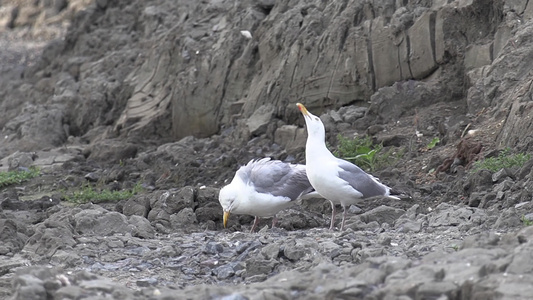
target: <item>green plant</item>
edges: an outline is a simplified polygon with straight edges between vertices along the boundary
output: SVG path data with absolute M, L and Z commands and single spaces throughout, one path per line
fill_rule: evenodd
M 494 172 L 498 171 L 503 168 L 508 168 L 517 166 L 520 167 L 531 158 L 531 155 L 525 153 L 511 154 L 510 148 L 506 148 L 502 151 L 501 151 L 497 157 L 492 157 L 486 158 L 482 160 L 474 162 L 472 171 L 475 172 L 479 170 L 484 169 Z
M 427 149 L 430 150 L 436 146 L 440 141 L 441 140 L 437 137 L 434 137 L 431 142 L 427 145 Z
M 14 184 L 18 184 L 25 181 L 35 177 L 39 175 L 40 174 L 40 170 L 36 167 L 32 167 L 27 170 L 19 171 L 19 170 L 4 172 L 0 172 L 0 187 L 3 187 Z
M 81 190 L 75 191 L 70 195 L 65 195 L 65 199 L 69 202 L 77 204 L 81 204 L 90 202 L 94 203 L 109 202 L 114 202 L 129 198 L 139 193 L 142 189 L 141 185 L 137 183 L 131 190 L 127 190 L 113 191 L 105 189 L 99 190 L 89 185 L 82 188 Z
M 521 221 L 524 225 L 525 226 L 529 226 L 533 225 L 533 220 L 531 220 L 524 215 L 523 215 L 520 220 L 521 220 Z
M 367 171 L 373 171 L 380 168 L 395 162 L 403 155 L 403 151 L 395 152 L 393 148 L 387 151 L 383 151 L 383 144 L 374 144 L 371 137 L 367 136 L 363 137 L 357 137 L 353 139 L 349 139 L 339 134 L 337 137 L 338 141 L 338 145 L 334 153 L 337 157 L 345 159 L 357 165 Z

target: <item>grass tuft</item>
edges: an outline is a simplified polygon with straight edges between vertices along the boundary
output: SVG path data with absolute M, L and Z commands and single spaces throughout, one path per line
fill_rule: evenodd
M 440 141 L 441 140 L 437 137 L 434 137 L 428 145 L 426 146 L 428 150 L 430 150 L 434 148 Z
M 531 220 L 527 218 L 526 217 L 525 215 L 521 217 L 521 222 L 522 222 L 524 226 L 529 226 L 533 225 L 533 220 Z
M 15 184 L 18 184 L 40 175 L 40 171 L 37 167 L 32 167 L 26 170 L 19 170 L 4 172 L 0 172 L 0 187 L 3 187 Z
M 92 203 L 113 202 L 117 202 L 121 200 L 128 199 L 142 191 L 142 187 L 139 183 L 130 190 L 113 191 L 105 189 L 103 190 L 99 190 L 91 186 L 87 186 L 78 191 L 74 191 L 72 195 L 66 195 L 65 197 L 66 201 L 77 204 Z
M 361 137 L 357 137 L 353 139 L 348 139 L 340 134 L 337 136 L 338 142 L 337 150 L 334 153 L 334 155 L 349 161 L 357 165 L 365 171 L 374 171 L 396 162 L 403 155 L 403 151 L 395 152 L 393 148 L 387 151 L 383 151 L 383 144 L 374 144 L 371 137 L 367 136 Z
M 511 154 L 511 148 L 506 148 L 502 151 L 501 151 L 497 157 L 492 157 L 481 160 L 474 162 L 472 172 L 475 172 L 484 169 L 488 170 L 492 172 L 496 172 L 504 168 L 516 167 L 520 167 L 531 158 L 531 155 L 525 153 Z

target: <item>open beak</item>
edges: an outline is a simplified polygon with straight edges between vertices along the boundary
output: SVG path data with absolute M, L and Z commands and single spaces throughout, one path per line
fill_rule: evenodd
M 223 224 L 225 229 L 227 225 L 227 221 L 229 217 L 230 213 L 229 211 L 224 211 L 223 216 Z
M 304 116 L 309 116 L 309 113 L 304 105 L 300 103 L 298 103 L 296 104 L 301 112 Z

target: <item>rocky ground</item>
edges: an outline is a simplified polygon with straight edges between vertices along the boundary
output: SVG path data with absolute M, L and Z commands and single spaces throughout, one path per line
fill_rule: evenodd
M 250 159 L 267 156 L 291 162 L 304 162 L 302 119 L 290 124 L 292 113 L 273 111 L 266 105 L 247 116 L 236 114 L 218 132 L 203 138 L 190 136 L 173 141 L 165 131 L 170 128 L 163 114 L 147 110 L 156 121 L 137 121 L 144 124 L 135 134 L 136 122 L 128 118 L 118 121 L 127 102 L 145 90 L 121 86 L 125 74 L 149 61 L 127 43 L 141 39 L 123 29 L 140 27 L 131 16 L 137 11 L 143 11 L 143 24 L 160 34 L 174 17 L 164 13 L 170 2 L 154 1 L 147 8 L 139 4 L 118 8 L 113 1 L 52 1 L 36 8 L 18 0 L 0 10 L 0 24 L 6 27 L 0 34 L 1 105 L 4 109 L 0 167 L 2 171 L 38 166 L 41 175 L 26 182 L 0 188 L 0 299 L 494 299 L 529 299 L 533 293 L 533 226 L 527 226 L 532 217 L 533 159 L 519 167 L 492 172 L 472 169 L 471 161 L 498 154 L 509 135 L 501 135 L 511 122 L 500 101 L 480 110 L 472 109 L 490 95 L 518 95 L 511 109 L 516 116 L 528 111 L 526 91 L 504 87 L 517 80 L 518 73 L 503 72 L 508 58 L 495 59 L 489 73 L 484 66 L 469 73 L 467 90 L 442 97 L 446 100 L 422 102 L 424 98 L 448 92 L 435 80 L 402 80 L 373 92 L 370 105 L 325 105 L 321 108 L 330 146 L 336 147 L 338 132 L 348 137 L 369 134 L 389 150 L 402 154 L 398 160 L 374 172 L 384 183 L 412 197 L 401 201 L 376 199 L 350 208 L 345 231 L 329 231 L 330 203 L 319 199 L 309 200 L 279 214 L 279 228 L 270 228 L 270 219 L 262 220 L 259 232 L 249 233 L 253 217 L 232 215 L 227 230 L 222 227 L 222 211 L 217 200 L 219 189 L 231 179 L 236 169 Z M 87 186 L 100 190 L 121 190 L 141 186 L 140 193 L 118 202 L 74 204 L 67 197 Z M 513 29 L 517 39 L 505 46 L 514 57 L 527 52 L 528 24 Z M 254 9 L 238 15 L 250 25 L 277 9 L 270 1 L 258 1 L 261 15 Z M 195 32 L 188 46 L 213 38 L 194 31 L 212 27 L 210 22 L 192 14 L 195 23 L 189 29 Z M 212 2 L 201 13 L 233 12 L 228 5 Z M 516 20 L 516 2 L 504 7 L 507 26 Z M 413 24 L 398 16 L 419 16 L 424 9 L 395 10 L 394 17 Z M 527 139 L 517 140 L 514 152 L 529 151 Z M 491 3 L 494 9 L 487 13 L 497 19 L 500 3 Z M 426 146 L 435 136 L 442 140 L 434 149 Z M 121 9 L 129 13 L 113 19 L 109 16 Z M 393 102 L 400 100 L 402 112 L 390 108 Z M 307 6 L 301 15 L 313 14 L 313 6 Z M 95 59 L 100 48 L 106 48 L 106 55 Z M 151 91 L 161 91 L 165 87 L 154 85 Z M 34 100 L 20 104 L 17 97 Z M 77 26 L 64 33 L 71 21 Z M 524 128 L 517 120 L 511 128 Z M 244 64 L 246 54 L 235 64 Z M 159 127 L 158 137 L 150 133 Z M 499 91 L 490 88 L 501 84 Z
M 395 202 L 378 200 L 351 207 L 345 232 L 328 231 L 329 202 L 313 200 L 279 214 L 280 228 L 269 229 L 269 219 L 263 221 L 261 231 L 249 234 L 252 218 L 231 216 L 229 229 L 222 229 L 222 213 L 217 201 L 218 189 L 234 170 L 235 166 L 217 180 L 178 187 L 155 176 L 156 164 L 147 164 L 155 157 L 170 161 L 168 149 L 191 148 L 191 158 L 206 159 L 206 152 L 192 150 L 196 145 L 212 141 L 207 139 L 202 141 L 169 144 L 121 164 L 104 168 L 82 156 L 79 149 L 60 149 L 47 152 L 51 157 L 38 153 L 34 163 L 41 166 L 42 175 L 24 184 L 4 188 L 2 194 L 2 242 L 1 250 L 2 296 L 17 299 L 64 299 L 78 299 L 88 297 L 119 299 L 171 298 L 204 299 L 323 298 L 406 299 L 526 299 L 531 291 L 530 249 L 533 230 L 521 223 L 521 217 L 531 212 L 530 194 L 521 192 L 531 184 L 531 161 L 521 168 L 494 173 L 460 171 L 454 174 L 433 176 L 422 162 L 438 157 L 439 146 L 432 151 L 417 151 L 412 159 L 402 159 L 397 166 L 380 171 L 382 180 L 412 194 L 414 198 Z M 140 181 L 146 187 L 140 194 L 118 203 L 72 205 L 63 198 L 66 193 L 92 181 L 100 188 L 130 187 Z M 258 147 L 251 144 L 249 152 L 257 151 Z

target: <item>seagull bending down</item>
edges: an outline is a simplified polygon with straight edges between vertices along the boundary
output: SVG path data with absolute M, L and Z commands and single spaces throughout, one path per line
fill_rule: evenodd
M 264 158 L 259 160 L 252 160 L 237 170 L 232 182 L 221 189 L 219 195 L 219 201 L 223 209 L 223 223 L 225 228 L 230 213 L 237 214 L 243 214 L 255 216 L 254 222 L 250 232 L 253 232 L 257 225 L 260 217 L 274 217 L 272 224 L 273 228 L 277 222 L 276 213 L 295 204 L 299 198 L 310 198 L 316 195 L 306 175 L 306 169 L 304 165 L 287 163 L 277 160 L 270 160 L 270 158 Z
M 340 203 L 344 210 L 340 231 L 344 229 L 346 214 L 346 207 L 352 204 L 356 204 L 359 200 L 378 197 L 382 196 L 393 199 L 400 200 L 400 198 L 390 195 L 390 188 L 378 181 L 378 179 L 366 173 L 356 165 L 336 157 L 327 149 L 325 142 L 325 128 L 320 118 L 308 112 L 304 105 L 297 103 L 299 109 L 305 118 L 308 134 L 306 145 L 306 169 L 308 178 L 311 184 L 317 193 L 331 202 L 332 212 L 330 230 L 334 229 L 334 224 L 336 213 L 335 205 Z

